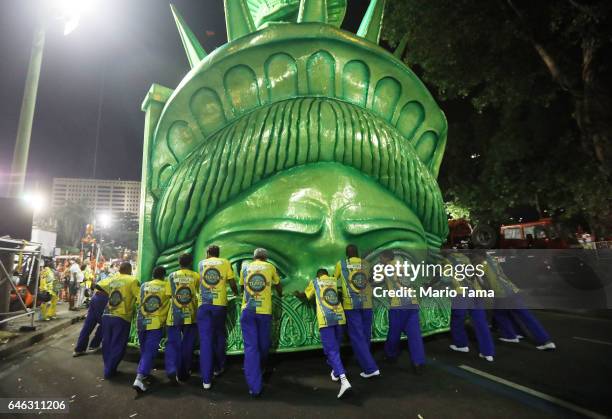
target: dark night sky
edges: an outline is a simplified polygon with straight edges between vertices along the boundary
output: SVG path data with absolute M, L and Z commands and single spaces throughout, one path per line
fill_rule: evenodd
M 52 177 L 92 177 L 97 115 L 101 87 L 104 79 L 104 97 L 96 178 L 140 180 L 144 115 L 139 108 L 150 85 L 156 83 L 172 88 L 178 84 L 189 68 L 169 7 L 169 0 L 97 0 L 94 13 L 83 17 L 76 31 L 64 37 L 61 21 L 51 21 L 47 33 L 28 166 L 28 183 L 50 184 Z M 42 4 L 51 0 L 0 0 L 0 7 L 0 186 L 0 194 L 4 191 L 12 157 L 34 25 Z M 208 52 L 226 42 L 222 0 L 173 0 L 175 4 Z M 354 32 L 369 2 L 365 0 L 349 0 L 349 10 L 343 27 Z M 213 31 L 214 35 L 206 36 L 206 31 Z

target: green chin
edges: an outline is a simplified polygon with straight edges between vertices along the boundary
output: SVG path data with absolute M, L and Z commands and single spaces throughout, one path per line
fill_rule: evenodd
M 287 291 L 302 290 L 319 268 L 327 268 L 332 274 L 336 262 L 343 257 L 346 245 L 354 242 L 364 254 L 375 254 L 387 248 L 404 249 L 427 249 L 427 241 L 422 224 L 410 208 L 375 181 L 353 168 L 337 163 L 327 163 L 321 162 L 291 169 L 275 175 L 266 182 L 231 201 L 207 220 L 197 238 L 194 248 L 196 260 L 204 259 L 209 244 L 220 245 L 222 256 L 235 263 L 252 257 L 253 248 L 262 247 L 268 249 L 271 262 L 277 265 L 283 276 L 283 285 Z

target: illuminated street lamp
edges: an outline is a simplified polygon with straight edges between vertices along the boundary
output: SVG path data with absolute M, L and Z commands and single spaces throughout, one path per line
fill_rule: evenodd
M 23 193 L 20 197 L 24 204 L 33 211 L 36 216 L 44 212 L 47 208 L 47 200 L 45 196 L 41 193 L 37 191 L 29 192 Z
M 100 225 L 100 227 L 104 229 L 108 229 L 111 226 L 112 222 L 112 218 L 110 214 L 106 213 L 102 213 L 98 215 L 98 221 Z
M 34 113 L 45 39 L 45 22 L 42 18 L 35 28 L 33 38 L 30 58 L 25 85 L 12 164 L 8 192 L 10 197 L 19 197 L 23 194 Z M 74 31 L 78 25 L 81 15 L 92 10 L 95 0 L 45 0 L 53 15 L 64 22 L 64 34 L 67 35 Z

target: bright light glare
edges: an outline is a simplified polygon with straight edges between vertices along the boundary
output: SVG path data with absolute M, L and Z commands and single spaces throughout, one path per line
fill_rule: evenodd
M 83 14 L 91 13 L 93 11 L 95 0 L 47 0 L 58 13 L 60 18 L 64 21 L 64 35 L 68 35 L 78 27 L 80 19 Z
M 46 197 L 42 194 L 38 192 L 25 192 L 21 197 L 22 201 L 31 209 L 36 213 L 40 213 L 44 211 L 47 207 Z
M 112 222 L 112 218 L 110 214 L 106 213 L 102 213 L 98 215 L 98 220 L 102 228 L 109 228 Z

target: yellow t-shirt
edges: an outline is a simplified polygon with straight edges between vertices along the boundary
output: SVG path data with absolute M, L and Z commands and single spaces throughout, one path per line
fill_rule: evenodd
M 271 285 L 280 283 L 280 278 L 275 267 L 268 262 L 256 260 L 247 264 L 243 265 L 240 275 L 240 285 L 243 285 L 245 291 L 243 297 L 242 310 L 248 309 L 256 311 L 257 314 L 272 314 L 272 296 Z
M 226 306 L 228 302 L 227 293 L 228 280 L 234 279 L 234 273 L 228 260 L 222 258 L 212 257 L 201 261 L 199 264 L 200 280 L 200 305 L 207 304 L 205 305 Z
M 129 322 L 132 321 L 134 306 L 140 291 L 140 286 L 138 280 L 133 276 L 122 274 L 117 274 L 100 281 L 97 285 L 105 291 L 109 295 L 109 299 L 105 314 L 119 317 Z
M 337 279 L 325 275 L 310 281 L 305 291 L 306 297 L 309 299 L 315 298 L 317 310 L 317 321 L 320 328 L 337 325 L 342 325 L 346 323 L 344 311 L 339 301 L 337 289 Z
M 94 276 L 93 272 L 88 268 L 83 272 L 84 276 L 84 286 L 87 288 L 91 288 L 93 282 Z
M 165 324 L 167 317 L 172 294 L 171 288 L 168 281 L 158 279 L 154 279 L 141 285 L 138 300 L 139 305 L 138 316 L 138 329 L 153 330 L 162 328 Z
M 394 274 L 390 276 L 385 276 L 385 283 L 389 291 L 399 291 L 403 288 L 407 288 L 415 290 L 416 295 L 416 289 L 413 281 L 411 281 L 409 277 L 403 276 L 399 276 Z M 412 298 L 408 296 L 402 297 L 392 296 L 394 297 L 388 297 L 390 309 L 391 308 L 410 307 L 414 305 L 418 305 L 418 300 L 416 296 Z M 393 259 L 388 265 L 395 265 L 398 261 L 397 259 Z
M 172 303 L 168 314 L 167 325 L 174 326 L 185 324 L 195 324 L 198 305 L 198 295 L 199 276 L 196 272 L 186 269 L 181 269 L 170 274 L 169 281 L 172 292 Z
M 491 256 L 487 256 L 485 261 L 482 262 L 485 280 L 487 285 L 483 288 L 494 290 L 496 297 L 501 298 L 510 297 L 519 292 L 519 290 L 513 282 L 509 280 L 509 279 L 504 272 L 500 264 L 496 258 Z
M 42 270 L 41 277 L 39 287 L 41 291 L 46 291 L 54 295 L 56 294 L 55 289 L 55 283 L 56 279 L 54 273 L 50 268 L 47 267 Z
M 372 288 L 364 265 L 361 258 L 353 257 L 344 261 L 339 261 L 336 265 L 334 276 L 339 282 L 339 286 L 342 292 L 342 303 L 344 310 L 359 309 L 372 309 Z M 346 267 L 348 279 L 343 272 L 343 263 Z

